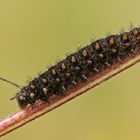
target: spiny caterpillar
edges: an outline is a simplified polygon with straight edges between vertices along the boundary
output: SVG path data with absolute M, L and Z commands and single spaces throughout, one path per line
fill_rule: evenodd
M 90 77 L 95 75 L 100 72 L 110 67 L 114 64 L 121 61 L 133 54 L 138 50 L 140 49 L 140 28 L 135 28 L 130 31 L 131 32 L 126 32 L 122 33 L 119 35 L 111 35 L 105 38 L 100 39 L 93 42 L 85 47 L 80 49 L 79 51 L 69 55 L 63 60 L 62 60 L 55 65 L 51 67 L 45 72 L 41 74 L 37 77 L 32 80 L 28 85 L 21 88 L 21 89 L 15 96 L 20 108 L 24 108 L 28 105 L 34 105 L 36 101 L 41 100 L 49 103 L 49 98 L 55 96 L 65 96 L 65 92 L 66 92 L 68 88 L 72 88 L 76 87 L 79 83 L 83 83 L 89 80 Z

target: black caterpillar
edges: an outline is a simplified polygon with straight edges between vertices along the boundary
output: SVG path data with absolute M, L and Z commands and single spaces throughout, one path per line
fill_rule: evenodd
M 59 96 L 65 96 L 65 92 L 69 86 L 73 87 L 77 85 L 78 83 L 88 81 L 89 77 L 94 75 L 109 67 L 114 64 L 114 63 L 122 60 L 127 57 L 131 54 L 135 53 L 140 47 L 139 42 L 140 44 L 140 28 L 134 28 L 129 32 L 125 32 L 119 35 L 111 35 L 105 38 L 93 42 L 85 47 L 80 49 L 78 52 L 71 54 L 61 61 L 55 65 L 51 67 L 45 72 L 39 75 L 40 76 L 35 78 L 26 86 L 22 87 L 20 91 L 17 93 L 15 97 L 21 109 L 29 104 L 33 105 L 37 100 L 39 100 L 49 102 L 49 98 L 54 95 Z

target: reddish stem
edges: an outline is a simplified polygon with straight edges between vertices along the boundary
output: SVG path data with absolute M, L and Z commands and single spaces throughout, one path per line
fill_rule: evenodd
M 139 50 L 134 54 L 133 54 L 127 58 L 120 62 L 118 62 L 107 69 L 95 75 L 89 79 L 89 81 L 83 83 L 79 83 L 75 88 L 69 88 L 66 93 L 66 96 L 55 96 L 50 98 L 49 100 L 50 104 L 40 101 L 36 102 L 34 106 L 29 106 L 14 113 L 1 120 L 0 121 L 0 136 L 2 136 L 29 122 L 42 115 L 65 103 L 79 95 L 96 86 L 102 82 L 110 78 L 124 70 L 135 64 L 140 61 L 140 50 Z

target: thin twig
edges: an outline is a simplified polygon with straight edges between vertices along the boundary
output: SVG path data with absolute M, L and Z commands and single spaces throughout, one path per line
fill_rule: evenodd
M 63 104 L 84 93 L 88 90 L 98 85 L 102 82 L 109 79 L 115 75 L 116 75 L 121 72 L 140 61 L 140 50 L 139 50 L 134 54 L 133 54 L 127 58 L 122 61 L 117 63 L 113 65 L 109 68 L 95 75 L 89 79 L 90 80 L 85 83 L 82 83 L 80 84 L 74 89 L 69 88 L 65 96 L 56 96 L 52 97 L 49 101 L 51 103 L 45 103 L 41 101 L 35 102 L 37 103 L 33 106 L 28 106 L 24 109 L 22 109 L 12 114 L 1 120 L 0 121 L 0 136 L 6 135 L 8 133 L 12 131 L 37 118 Z

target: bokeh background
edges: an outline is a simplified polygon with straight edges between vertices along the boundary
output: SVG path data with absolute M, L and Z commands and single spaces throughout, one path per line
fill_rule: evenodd
M 0 75 L 21 85 L 25 85 L 27 80 L 37 75 L 41 71 L 46 70 L 48 64 L 53 64 L 58 60 L 55 60 L 64 58 L 67 51 L 75 52 L 79 45 L 83 46 L 91 42 L 92 38 L 99 38 L 104 37 L 108 34 L 113 34 L 121 32 L 123 29 L 128 31 L 130 23 L 136 26 L 140 25 L 140 0 L 85 0 L 87 1 L 81 0 L 1 0 L 0 3 Z M 108 140 L 140 140 L 140 134 L 139 132 L 140 128 L 140 64 L 137 64 L 128 70 L 107 81 L 99 86 L 89 91 L 85 94 L 66 104 L 44 116 L 17 130 L 2 138 L 2 140 L 30 140 L 36 140 L 40 139 L 45 140 Z M 17 102 L 8 100 L 19 90 L 14 87 L 1 81 L 0 82 L 0 117 L 3 117 L 12 112 L 16 111 L 18 109 Z

